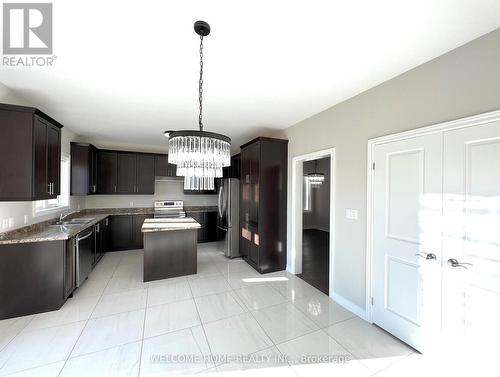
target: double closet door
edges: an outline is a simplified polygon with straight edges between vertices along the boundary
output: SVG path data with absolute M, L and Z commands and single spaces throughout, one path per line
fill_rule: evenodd
M 500 121 L 480 124 L 376 145 L 374 151 L 375 168 L 373 184 L 373 236 L 372 291 L 373 295 L 372 320 L 378 325 L 420 351 L 428 350 L 441 343 L 485 346 L 492 333 L 500 334 L 500 300 Z

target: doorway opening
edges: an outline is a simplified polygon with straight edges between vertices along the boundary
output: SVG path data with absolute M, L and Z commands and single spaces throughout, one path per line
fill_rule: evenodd
M 335 230 L 334 222 L 335 206 L 335 148 L 332 148 L 294 157 L 292 160 L 291 211 L 292 209 L 289 250 L 291 257 L 288 270 L 306 282 L 332 297 L 334 293 L 333 285 Z
M 308 283 L 326 294 L 329 294 L 329 255 L 330 221 L 330 156 L 303 162 L 303 196 L 302 205 L 303 209 L 302 214 L 302 271 L 297 276 L 304 280 Z

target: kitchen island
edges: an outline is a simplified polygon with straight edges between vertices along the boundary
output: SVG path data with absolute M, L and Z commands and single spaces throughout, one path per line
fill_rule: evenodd
M 144 282 L 194 274 L 197 274 L 197 233 L 201 225 L 192 218 L 188 217 L 184 218 L 160 218 L 146 219 L 143 224 L 141 229 L 144 239 L 144 271 L 143 278 Z

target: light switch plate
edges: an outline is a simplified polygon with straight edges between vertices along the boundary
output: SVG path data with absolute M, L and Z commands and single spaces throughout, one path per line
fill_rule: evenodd
M 357 220 L 358 218 L 358 210 L 354 209 L 346 209 L 346 218 L 352 220 Z

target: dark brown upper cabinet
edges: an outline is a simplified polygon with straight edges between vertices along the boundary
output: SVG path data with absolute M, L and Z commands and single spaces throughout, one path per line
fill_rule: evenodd
M 89 194 L 96 194 L 97 192 L 98 169 L 98 149 L 91 145 L 91 147 L 89 151 Z
M 136 183 L 137 163 L 136 154 L 132 153 L 125 153 L 119 152 L 117 155 L 117 188 L 116 193 L 121 194 L 127 194 L 136 193 Z
M 71 185 L 70 191 L 71 195 L 91 195 L 97 193 L 97 149 L 91 144 L 71 142 Z
M 144 153 L 103 150 L 98 150 L 98 161 L 97 194 L 154 194 L 155 180 L 155 163 L 157 155 Z
M 252 225 L 256 225 L 258 222 L 260 195 L 259 187 L 260 177 L 260 161 L 261 143 L 254 143 L 247 146 L 241 153 L 241 177 L 240 188 L 241 192 L 240 207 L 240 214 L 241 220 Z
M 137 154 L 137 163 L 136 190 L 138 194 L 154 194 L 155 184 L 155 156 L 150 154 Z
M 60 193 L 61 130 L 63 126 L 46 114 L 35 108 L 4 104 L 0 104 L 0 201 L 31 201 L 56 198 Z
M 168 162 L 168 155 L 164 155 L 163 154 L 159 155 L 155 155 L 155 176 L 166 177 L 176 177 L 176 165 L 169 163 Z
M 117 194 L 117 152 L 113 151 L 99 151 L 98 156 L 98 167 L 97 190 L 98 194 Z
M 286 209 L 287 195 L 287 140 L 259 137 L 242 146 L 241 151 L 240 209 L 240 250 L 246 261 L 261 273 L 283 270 L 286 264 L 286 233 L 287 213 Z
M 228 167 L 224 167 L 223 170 L 223 178 L 233 178 L 240 179 L 241 174 L 240 169 L 241 171 L 241 161 L 240 154 L 238 154 L 231 157 L 231 165 Z

